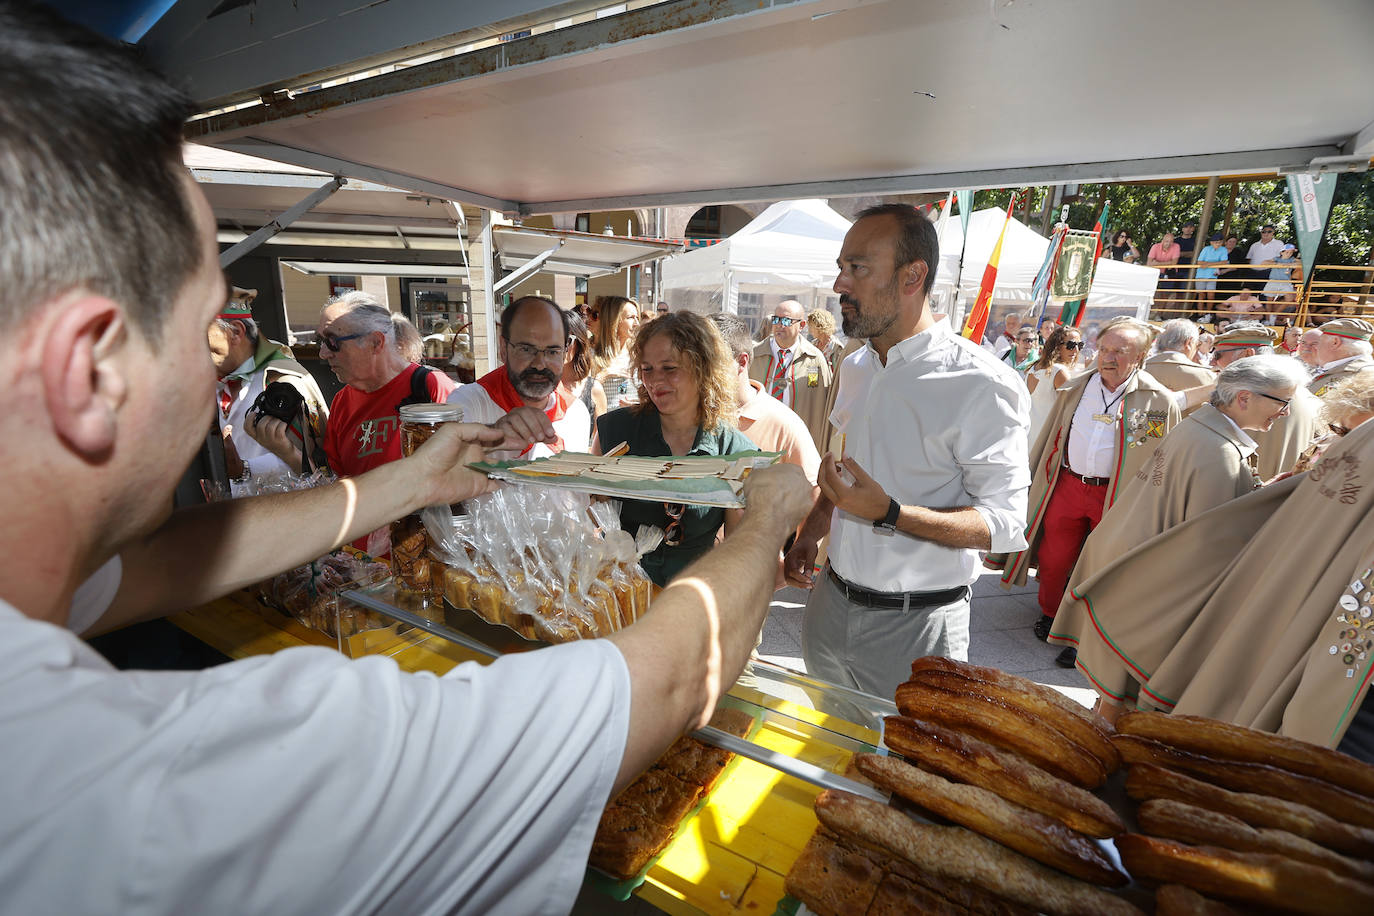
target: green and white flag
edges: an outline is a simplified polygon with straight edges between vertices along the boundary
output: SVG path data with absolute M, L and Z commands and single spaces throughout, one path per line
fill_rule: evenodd
M 1311 270 L 1331 209 L 1337 178 L 1337 173 L 1326 173 L 1289 175 L 1287 182 L 1290 198 L 1294 209 L 1295 243 L 1298 247 L 1305 278 L 1311 276 Z

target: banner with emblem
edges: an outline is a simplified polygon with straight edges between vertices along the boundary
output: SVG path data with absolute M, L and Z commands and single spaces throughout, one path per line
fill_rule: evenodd
M 1338 177 L 1336 173 L 1304 174 L 1288 175 L 1287 185 L 1294 212 L 1295 242 L 1299 250 L 1304 277 L 1310 277 L 1312 266 L 1331 211 L 1335 188 Z

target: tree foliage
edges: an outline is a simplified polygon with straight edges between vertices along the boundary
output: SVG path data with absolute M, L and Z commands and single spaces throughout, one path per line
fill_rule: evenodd
M 1102 200 L 1110 200 L 1109 235 L 1125 227 L 1144 256 L 1166 230 L 1177 234 L 1184 222 L 1201 219 L 1206 190 L 1205 182 L 1196 184 L 1086 184 L 1079 186 L 1079 195 L 1069 203 L 1068 223 L 1072 228 L 1091 229 L 1098 218 Z M 1367 265 L 1374 242 L 1374 171 L 1362 173 L 1344 173 L 1339 176 L 1327 230 L 1318 252 L 1318 265 Z M 1240 182 L 1229 231 L 1240 237 L 1242 248 L 1258 238 L 1261 226 L 1273 223 L 1278 239 L 1294 239 L 1293 216 L 1285 179 Z M 1234 185 L 1225 182 L 1218 188 L 1208 232 L 1221 232 Z M 975 193 L 974 208 L 1007 207 L 1012 189 L 982 190 Z M 1051 188 L 1038 186 L 1029 190 L 1029 224 L 1038 228 L 1038 215 Z M 1027 211 L 1018 205 L 1016 217 L 1024 219 Z M 1342 271 L 1338 275 L 1350 281 L 1357 275 Z

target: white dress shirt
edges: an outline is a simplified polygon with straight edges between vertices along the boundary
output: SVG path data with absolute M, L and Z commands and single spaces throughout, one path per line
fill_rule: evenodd
M 1226 419 L 1236 434 L 1241 444 L 1239 451 L 1242 458 L 1247 458 L 1255 452 L 1258 448 L 1258 443 L 1243 429 L 1238 426 L 1233 419 L 1221 411 L 1217 411 L 1222 417 Z
M 505 657 L 487 667 L 466 663 L 443 677 L 402 673 L 390 658 L 351 660 L 327 648 L 295 648 L 194 672 L 119 672 L 70 631 L 27 617 L 0 600 L 0 745 L 7 749 L 0 797 L 0 880 L 6 912 L 81 914 L 126 913 L 344 914 L 567 913 L 581 885 L 591 841 L 620 763 L 628 725 L 630 681 L 623 657 L 609 640 L 590 640 Z
M 1359 354 L 1339 359 L 1323 365 L 1317 371 L 1318 375 L 1332 371 L 1358 358 Z
M 838 397 L 830 419 L 842 437 L 844 455 L 854 458 L 898 503 L 933 508 L 974 507 L 989 527 L 993 552 L 1011 552 L 1026 548 L 1023 532 L 1030 475 L 1028 461 L 1029 393 L 1014 372 L 985 349 L 955 334 L 943 318 L 929 329 L 891 347 L 885 367 L 870 344 L 855 352 L 840 365 Z M 906 534 L 874 531 L 873 521 L 836 510 L 832 518 L 829 557 L 837 574 L 855 585 L 882 592 L 936 591 L 972 582 L 979 556 L 976 550 L 948 547 Z
M 1102 384 L 1100 373 L 1095 371 L 1083 391 L 1071 421 L 1067 451 L 1068 467 L 1079 475 L 1089 477 L 1110 477 L 1116 464 L 1117 426 L 1121 419 L 1125 388 L 1129 383 L 1129 377 L 1112 393 Z M 1174 392 L 1172 397 L 1181 412 L 1187 408 L 1187 392 Z M 1095 418 L 1103 415 L 1113 417 L 1112 423 L 1104 422 Z

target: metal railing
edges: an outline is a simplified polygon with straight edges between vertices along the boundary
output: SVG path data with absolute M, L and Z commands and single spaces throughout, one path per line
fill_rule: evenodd
M 1245 318 L 1281 325 L 1311 327 L 1337 317 L 1374 318 L 1374 266 L 1315 265 L 1312 272 L 1316 278 L 1310 284 L 1303 281 L 1300 264 L 1229 264 L 1223 263 L 1182 264 L 1162 268 L 1151 315 L 1153 320 L 1161 321 L 1181 317 L 1212 322 Z M 1293 291 L 1265 287 L 1270 283 L 1269 269 L 1275 267 L 1291 268 L 1294 278 L 1289 280 Z M 1208 268 L 1219 270 L 1214 289 L 1202 289 L 1195 272 Z M 1242 296 L 1245 290 L 1249 291 L 1255 302 L 1236 303 L 1232 298 Z

